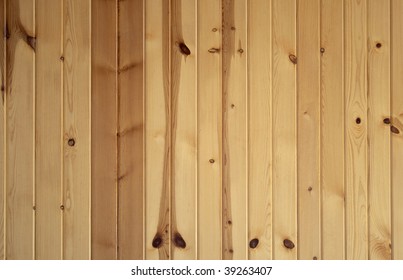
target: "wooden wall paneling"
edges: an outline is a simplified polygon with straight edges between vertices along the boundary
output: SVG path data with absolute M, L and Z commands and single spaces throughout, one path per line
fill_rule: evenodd
M 298 259 L 321 259 L 320 200 L 320 195 L 321 191 L 320 184 L 320 37 L 320 0 L 312 0 L 308 1 L 298 1 L 298 23 L 298 59 L 297 74 L 298 109 L 298 152 L 297 156 L 298 188 L 298 242 L 299 246 L 298 255 Z
M 6 36 L 3 35 L 0 41 L 0 92 L 1 96 L 0 105 L 0 168 L 0 232 L 0 260 L 3 260 L 5 257 L 5 245 L 4 241 L 5 237 L 5 187 L 5 168 L 6 156 L 5 158 L 6 149 L 5 118 L 6 114 L 5 107 L 5 97 L 6 75 L 5 71 L 6 67 Z M 2 15 L 2 19 L 0 23 L 0 30 L 5 30 L 6 22 L 6 17 L 5 8 L 6 0 L 0 0 L 0 15 Z
M 223 259 L 247 259 L 247 211 L 244 211 L 247 207 L 247 78 L 246 66 L 247 62 L 247 0 L 224 0 L 222 8 L 223 12 L 222 71 L 222 91 L 223 129 L 222 134 L 223 144 L 222 169 L 222 189 L 222 200 L 223 254 Z
M 368 212 L 369 222 L 369 259 L 391 259 L 391 250 L 390 246 L 391 240 L 391 191 L 390 162 L 391 158 L 390 151 L 390 124 L 384 124 L 390 122 L 390 20 L 385 20 L 390 18 L 390 0 L 368 0 L 368 31 L 368 140 L 368 200 L 369 208 Z
M 402 185 L 403 179 L 403 174 L 402 170 L 403 162 L 402 156 L 403 152 L 403 97 L 402 93 L 403 83 L 403 66 L 401 62 L 403 61 L 403 55 L 401 51 L 403 48 L 403 40 L 401 33 L 403 26 L 403 1 L 397 0 L 391 0 L 391 46 L 391 87 L 392 91 L 391 98 L 391 123 L 395 129 L 391 129 L 391 133 L 392 180 L 392 242 L 391 246 L 392 250 L 392 258 L 398 260 L 403 260 L 403 213 L 401 209 L 401 201 L 403 201 L 403 189 Z
M 62 44 L 62 2 L 50 0 L 37 0 L 36 5 L 36 25 L 37 35 L 36 62 L 36 84 L 35 145 L 35 171 L 36 201 L 35 205 L 36 211 L 35 227 L 36 259 L 62 259 L 62 243 L 61 236 L 62 222 L 60 210 L 62 191 L 62 106 L 62 61 L 60 60 Z M 54 15 L 49 18 L 49 14 Z
M 368 169 L 367 162 L 367 61 L 367 6 L 366 1 L 352 0 L 346 0 L 344 9 L 345 39 L 344 49 L 345 55 L 344 59 L 345 79 L 345 157 L 346 195 L 346 259 L 368 259 L 368 220 L 367 209 L 368 205 L 367 188 Z
M 197 221 L 196 217 L 197 165 L 197 102 L 196 79 L 196 22 L 197 18 L 196 11 L 196 1 L 172 0 L 172 36 L 171 43 L 172 107 L 172 192 L 171 200 L 172 208 L 171 228 L 172 234 L 172 259 L 196 259 L 196 231 Z
M 345 196 L 344 179 L 344 93 L 343 83 L 344 81 L 343 70 L 343 1 L 321 0 L 320 48 L 320 74 L 320 94 L 320 173 L 321 197 L 321 251 L 322 259 L 345 259 L 345 221 L 344 200 Z
M 222 141 L 222 83 L 221 79 L 222 71 L 222 9 L 220 1 L 212 0 L 207 0 L 203 1 L 198 1 L 197 28 L 197 51 L 198 55 L 197 66 L 197 71 L 198 115 L 197 119 L 198 137 L 198 155 L 197 159 L 198 173 L 198 191 L 197 195 L 198 215 L 198 234 L 197 239 L 198 259 L 222 259 L 222 253 Z
M 248 1 L 248 44 L 247 48 L 248 72 L 248 185 L 248 222 L 249 232 L 248 237 L 249 255 L 249 259 L 272 259 L 272 50 L 271 38 L 272 20 L 272 1 L 260 0 L 256 1 Z
M 145 153 L 146 163 L 145 171 L 146 207 L 145 213 L 146 227 L 145 244 L 146 248 L 145 259 L 170 259 L 170 248 L 170 204 L 171 144 L 170 140 L 171 136 L 170 121 L 171 117 L 170 94 L 170 47 L 169 42 L 170 34 L 169 7 L 170 1 L 158 0 L 146 1 L 145 12 L 145 61 L 146 65 L 145 72 L 145 89 L 146 103 L 145 108 L 146 130 L 146 149 Z
M 65 0 L 64 5 L 64 29 L 63 40 L 64 57 L 63 70 L 64 110 L 63 114 L 64 126 L 63 144 L 64 148 L 63 203 L 60 208 L 63 213 L 63 259 L 90 259 L 90 202 L 90 188 L 91 184 L 90 153 L 91 142 L 90 135 L 90 124 L 91 110 L 90 97 L 91 43 L 90 25 L 91 19 L 91 1 L 85 0 Z
M 273 79 L 273 117 L 272 121 L 273 129 L 273 229 L 273 257 L 276 259 L 297 259 L 297 187 L 297 138 L 296 105 L 297 101 L 296 90 L 296 72 L 297 64 L 296 41 L 296 0 L 273 0 L 272 21 L 272 25 Z
M 117 10 L 117 1 L 110 1 L 92 0 L 92 46 L 91 67 L 92 75 L 91 80 L 92 88 L 91 102 L 92 106 L 91 115 L 92 124 L 91 129 L 91 191 L 92 210 L 91 219 L 91 237 L 92 259 L 117 259 L 117 142 L 117 34 L 116 30 Z
M 6 113 L 6 140 L 7 146 L 6 161 L 6 259 L 34 259 L 34 247 L 34 166 L 35 96 L 35 51 L 36 47 L 35 30 L 35 2 L 28 0 L 13 1 L 9 0 L 5 3 L 7 7 L 6 24 L 7 49 L 6 58 L 7 62 L 6 69 L 7 74 L 6 89 Z
M 143 218 L 144 214 L 143 207 L 143 171 L 144 167 L 143 146 L 144 125 L 143 110 L 143 13 L 143 0 L 118 1 L 118 116 L 118 230 L 118 259 L 143 259 Z

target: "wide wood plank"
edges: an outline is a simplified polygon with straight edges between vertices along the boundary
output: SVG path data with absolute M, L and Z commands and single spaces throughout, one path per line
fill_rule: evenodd
M 171 71 L 172 79 L 172 142 L 172 195 L 171 199 L 172 207 L 172 259 L 196 259 L 196 206 L 197 176 L 196 172 L 197 154 L 197 105 L 196 76 L 196 1 L 172 0 L 172 26 L 171 55 L 172 67 Z
M 262 0 L 248 2 L 248 44 L 247 48 L 248 72 L 248 185 L 248 232 L 249 259 L 272 259 L 272 56 L 271 31 L 272 27 L 271 22 L 272 17 L 271 8 L 272 1 Z
M 297 179 L 296 175 L 297 169 L 297 132 L 296 128 L 297 124 L 296 107 L 297 100 L 296 91 L 296 69 L 297 65 L 296 42 L 296 0 L 273 0 L 272 19 L 272 25 L 273 84 L 273 120 L 273 145 L 273 258 L 278 259 L 297 259 L 297 253 Z
M 222 28 L 221 5 L 220 1 L 213 0 L 198 1 L 197 28 L 197 51 L 198 55 L 197 66 L 197 72 L 198 116 L 197 120 L 198 134 L 198 191 L 197 195 L 198 199 L 197 203 L 198 207 L 198 230 L 197 243 L 198 259 L 222 259 L 222 253 L 222 172 L 222 85 L 221 81 L 222 45 Z
M 5 128 L 6 124 L 5 122 L 6 116 L 5 105 L 6 91 L 5 93 L 6 79 L 6 75 L 5 71 L 6 67 L 6 38 L 4 35 L 0 41 L 0 93 L 1 97 L 0 104 L 0 167 L 0 231 L 0 260 L 3 260 L 5 257 L 5 246 L 4 242 L 5 226 L 5 198 L 4 193 L 6 184 L 5 171 L 5 165 L 6 159 L 5 155 L 6 151 L 6 145 L 5 147 L 6 139 Z M 0 0 L 0 15 L 2 16 L 2 20 L 0 22 L 0 30 L 4 30 L 6 23 L 6 17 L 5 8 L 6 0 Z
M 321 53 L 320 66 L 321 78 L 320 137 L 320 170 L 321 200 L 321 249 L 322 259 L 345 259 L 345 254 L 344 189 L 344 112 L 343 83 L 344 79 L 343 72 L 343 1 L 322 0 L 321 5 Z
M 29 0 L 7 0 L 7 26 L 6 30 L 7 44 L 7 52 L 6 57 L 7 61 L 6 102 L 6 141 L 7 145 L 6 162 L 6 259 L 33 259 L 35 254 L 34 249 L 34 179 L 34 163 L 35 91 L 34 87 L 35 67 L 35 50 L 36 46 L 35 31 L 35 3 Z
M 62 61 L 60 60 L 62 44 L 62 5 L 61 1 L 45 0 L 38 0 L 36 4 L 37 36 L 38 45 L 36 51 L 36 117 L 35 136 L 36 140 L 35 149 L 36 220 L 35 229 L 36 259 L 62 259 L 61 222 L 61 215 L 60 210 L 62 190 L 62 105 Z
M 64 166 L 63 205 L 59 208 L 63 213 L 63 259 L 90 259 L 90 189 L 91 185 L 90 154 L 91 141 L 90 136 L 90 122 L 91 110 L 90 97 L 91 89 L 90 84 L 91 80 L 90 73 L 91 68 L 90 61 L 91 51 L 90 20 L 91 5 L 89 0 L 65 0 L 64 5 L 64 45 L 63 83 L 64 97 L 63 103 L 64 109 L 63 119 L 64 129 L 63 141 L 64 151 Z
M 91 224 L 92 232 L 91 237 L 92 259 L 117 259 L 117 139 L 117 106 L 116 102 L 117 94 L 117 37 L 116 26 L 117 8 L 116 1 L 92 0 L 92 38 L 91 69 L 92 73 L 91 80 L 92 84 L 91 111 L 91 189 Z
M 345 75 L 345 145 L 346 207 L 346 259 L 368 259 L 368 243 L 367 186 L 368 182 L 367 149 L 367 38 L 367 8 L 366 1 L 358 0 L 345 0 L 344 17 L 345 34 L 344 49 L 345 55 L 344 59 Z

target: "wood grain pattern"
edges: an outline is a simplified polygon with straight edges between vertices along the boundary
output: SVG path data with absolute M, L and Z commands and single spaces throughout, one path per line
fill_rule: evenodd
M 402 186 L 403 178 L 403 173 L 401 168 L 403 161 L 401 156 L 403 153 L 403 139 L 402 135 L 403 127 L 403 97 L 402 93 L 403 85 L 403 66 L 401 62 L 403 59 L 403 55 L 401 51 L 403 47 L 403 40 L 401 33 L 403 26 L 403 17 L 401 16 L 403 12 L 403 2 L 398 0 L 392 0 L 391 5 L 391 17 L 392 21 L 391 40 L 391 111 L 391 118 L 392 124 L 400 130 L 399 134 L 392 133 L 391 138 L 392 178 L 391 177 L 392 187 L 392 242 L 391 246 L 392 250 L 392 259 L 403 260 L 403 239 L 400 237 L 403 236 L 403 212 L 401 209 L 401 203 L 403 200 L 403 190 Z
M 90 15 L 90 0 L 65 0 L 64 5 L 64 22 L 63 47 L 64 53 L 63 74 L 64 112 L 63 116 L 64 132 L 63 138 L 64 154 L 63 206 L 59 208 L 63 213 L 63 259 L 90 259 L 90 189 L 91 185 L 90 154 L 91 141 L 90 136 L 90 119 L 91 113 L 90 100 L 90 72 L 91 68 L 90 61 L 91 54 Z
M 297 180 L 297 157 L 297 136 L 296 105 L 297 101 L 296 92 L 296 67 L 293 56 L 296 56 L 296 1 L 290 0 L 273 0 L 272 20 L 273 68 L 273 117 L 272 122 L 273 144 L 273 258 L 278 259 L 297 259 L 297 240 L 297 190 L 296 186 Z M 285 239 L 291 241 L 296 247 L 290 249 L 284 246 Z
M 61 215 L 60 211 L 62 187 L 62 125 L 62 63 L 60 59 L 62 43 L 62 5 L 61 1 L 45 0 L 37 0 L 36 5 L 37 30 L 36 67 L 36 74 L 35 78 L 36 84 L 35 145 L 35 160 L 36 212 L 35 229 L 36 259 L 62 259 L 61 222 Z M 51 12 L 55 17 L 47 17 Z
M 248 53 L 248 90 L 249 96 L 248 107 L 248 212 L 249 242 L 254 239 L 258 239 L 257 247 L 249 249 L 249 259 L 272 259 L 272 139 L 272 56 L 271 31 L 272 27 L 271 22 L 272 17 L 271 10 L 272 1 L 260 0 L 258 1 L 248 1 Z
M 92 233 L 91 237 L 92 259 L 117 259 L 117 140 L 117 38 L 116 26 L 117 14 L 117 1 L 92 0 L 92 53 L 91 62 L 92 72 L 91 81 L 92 85 L 91 136 L 91 188 L 92 214 L 91 223 Z
M 391 159 L 390 154 L 390 127 L 384 123 L 384 118 L 390 118 L 390 21 L 384 20 L 390 18 L 390 0 L 382 1 L 368 0 L 368 62 L 368 166 L 368 197 L 369 209 L 368 213 L 369 221 L 369 259 L 391 259 L 391 190 L 390 163 Z
M 0 233 L 0 260 L 4 260 L 5 256 L 5 194 L 6 179 L 5 176 L 5 165 L 6 159 L 5 155 L 6 151 L 6 136 L 5 132 L 6 122 L 5 100 L 6 96 L 5 92 L 6 80 L 6 75 L 5 71 L 6 67 L 6 37 L 3 33 L 3 37 L 0 41 L 0 92 L 1 96 L 0 105 L 0 168 Z M 6 17 L 5 8 L 6 0 L 0 0 L 0 15 L 2 15 L 2 19 L 0 22 L 0 30 L 4 30 L 6 25 Z
M 197 175 L 196 177 L 197 149 L 197 102 L 196 79 L 196 61 L 197 57 L 196 42 L 196 1 L 180 0 L 172 0 L 172 37 L 171 41 L 172 111 L 172 191 L 171 197 L 172 211 L 171 225 L 172 259 L 196 259 L 196 207 Z
M 344 177 L 344 92 L 343 84 L 344 82 L 343 69 L 343 1 L 322 0 L 321 5 L 321 53 L 320 60 L 321 82 L 320 132 L 321 136 L 320 141 L 321 148 L 320 162 L 321 208 L 321 249 L 322 259 L 345 259 L 345 219 L 344 200 L 345 196 Z
M 118 230 L 118 259 L 143 259 L 143 134 L 143 67 L 143 0 L 118 1 L 118 107 Z
M 198 191 L 197 195 L 198 215 L 197 235 L 198 245 L 198 259 L 222 259 L 222 253 L 222 164 L 222 82 L 221 78 L 222 68 L 222 9 L 220 1 L 212 0 L 206 0 L 204 1 L 198 1 L 198 13 L 197 48 L 198 58 L 197 65 L 198 119 L 198 160 L 197 164 L 198 168 Z
M 298 242 L 299 246 L 298 255 L 298 259 L 321 259 L 320 220 L 320 195 L 321 191 L 319 179 L 320 179 L 320 45 L 320 41 L 319 37 L 320 33 L 320 4 L 319 0 L 312 0 L 308 1 L 298 1 L 298 63 L 297 71 L 298 113 L 298 153 L 297 157 L 298 165 Z
M 368 176 L 367 155 L 367 127 L 368 123 L 367 114 L 367 16 L 367 8 L 366 1 L 356 0 L 346 0 L 344 10 L 345 16 L 344 20 L 345 28 L 344 62 L 345 86 L 345 163 L 346 189 L 346 259 L 368 259 L 368 222 L 367 209 L 368 205 L 367 180 Z
M 14 1 L 8 0 L 6 4 L 7 35 L 6 56 L 7 61 L 6 102 L 6 141 L 7 145 L 6 160 L 6 259 L 33 259 L 35 254 L 34 249 L 34 216 L 33 212 L 34 194 L 34 135 L 35 117 L 34 113 L 35 95 L 34 85 L 35 69 L 35 50 L 32 44 L 35 40 L 35 25 L 34 2 L 27 0 Z
M 247 217 L 245 209 L 247 208 L 247 82 L 246 78 L 247 52 L 247 2 L 244 0 L 225 0 L 223 3 L 223 34 L 222 44 L 223 50 L 222 65 L 223 123 L 223 169 L 222 174 L 223 200 L 222 204 L 223 218 L 222 224 L 223 228 L 223 259 L 247 259 Z

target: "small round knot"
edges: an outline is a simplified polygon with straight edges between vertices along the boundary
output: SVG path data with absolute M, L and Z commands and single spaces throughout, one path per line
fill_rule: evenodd
M 61 205 L 60 208 L 62 210 L 64 210 L 65 206 L 64 208 L 64 205 Z
M 314 189 L 310 186 L 308 188 L 309 193 L 310 192 Z
M 361 118 L 357 117 L 355 121 L 358 125 L 359 124 L 361 123 Z
M 289 239 L 285 239 L 283 242 L 283 244 L 286 248 L 291 249 L 293 249 L 295 247 L 294 243 L 290 240 Z
M 72 147 L 75 146 L 75 140 L 73 138 L 69 138 L 71 139 L 68 139 L 68 145 Z
M 153 240 L 152 242 L 152 246 L 155 248 L 157 248 L 161 247 L 162 243 L 162 238 L 158 235 L 156 235 Z
M 320 52 L 323 54 L 325 52 L 325 48 L 321 47 L 323 48 L 320 48 Z
M 385 118 L 383 121 L 384 124 L 390 124 L 391 123 L 390 118 Z
M 216 28 L 214 28 L 213 27 L 212 32 L 217 32 L 219 30 Z
M 377 44 L 376 42 L 376 48 L 381 48 L 382 46 L 382 44 L 378 42 Z
M 216 161 L 214 159 L 210 159 L 209 161 L 210 163 L 214 163 Z
M 250 240 L 249 247 L 253 249 L 257 247 L 259 243 L 259 240 L 257 238 L 253 238 L 255 239 Z

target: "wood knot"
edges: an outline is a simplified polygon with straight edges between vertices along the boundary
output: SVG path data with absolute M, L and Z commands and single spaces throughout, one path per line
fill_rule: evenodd
M 210 163 L 214 163 L 216 161 L 214 159 L 210 159 L 209 161 Z
M 256 238 L 252 239 L 249 243 L 249 247 L 253 249 L 257 247 L 259 243 L 259 240 Z
M 383 121 L 384 124 L 391 124 L 390 118 L 385 118 Z
M 323 54 L 325 52 L 325 48 L 320 48 L 320 52 Z
M 297 64 L 297 58 L 294 54 L 290 54 L 289 57 L 290 61 L 294 64 Z
M 154 238 L 152 242 L 152 246 L 155 248 L 160 248 L 162 245 L 162 239 L 160 235 L 158 233 Z
M 187 56 L 191 54 L 191 52 L 184 42 L 180 42 L 182 43 L 179 43 L 179 47 L 180 51 L 183 55 Z
M 217 32 L 219 30 L 216 28 L 214 28 L 213 27 L 212 32 Z
M 308 188 L 309 193 L 310 192 L 314 189 L 310 186 Z
M 219 53 L 220 50 L 217 48 L 211 48 L 207 51 L 210 53 Z
M 186 243 L 182 236 L 178 233 L 175 233 L 173 241 L 176 247 L 182 248 L 182 249 L 186 248 Z
M 4 92 L 5 90 L 5 88 L 3 84 L 1 87 L 1 91 Z
M 317 260 L 317 257 L 315 256 L 314 255 L 313 260 Z
M 6 39 L 9 39 L 11 35 L 10 34 L 8 27 L 8 26 L 7 24 L 4 28 L 3 35 Z
M 232 225 L 232 221 L 230 220 L 228 220 L 227 223 L 228 225 Z
M 36 206 L 34 204 L 33 208 L 34 212 L 36 210 Z
M 64 59 L 64 56 L 61 56 L 60 59 L 62 61 L 64 61 L 65 57 Z
M 233 249 L 229 249 L 229 253 L 233 254 L 232 253 L 235 251 Z
M 355 121 L 357 123 L 355 124 L 360 124 L 361 122 L 361 120 L 358 116 Z
M 283 242 L 283 244 L 286 248 L 291 249 L 293 249 L 295 247 L 294 243 L 290 240 L 289 239 L 285 239 Z
M 35 52 L 36 48 L 36 38 L 31 36 L 27 35 L 26 40 L 27 43 Z
M 391 125 L 390 129 L 392 133 L 397 134 L 401 133 L 400 132 L 399 129 L 392 125 Z
M 74 145 L 75 147 L 75 140 L 72 138 L 68 139 L 68 142 L 67 142 L 69 146 L 73 147 Z
M 244 51 L 241 47 L 238 51 L 241 55 Z
M 65 206 L 64 208 L 64 205 L 61 205 L 60 208 L 62 210 L 64 210 Z
M 382 46 L 383 45 L 379 42 L 377 43 L 376 44 L 376 48 L 381 48 Z

